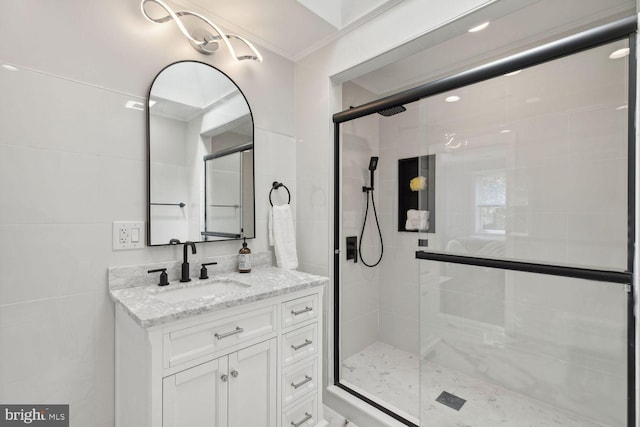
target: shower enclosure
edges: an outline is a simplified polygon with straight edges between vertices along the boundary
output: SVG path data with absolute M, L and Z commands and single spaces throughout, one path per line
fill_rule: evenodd
M 335 114 L 335 282 L 334 384 L 408 426 L 569 426 L 630 427 L 635 425 L 635 357 L 632 277 L 635 212 L 635 19 L 626 19 L 460 74 Z M 368 220 L 362 234 L 370 159 L 378 156 L 375 199 L 384 249 L 380 263 L 371 269 L 346 252 L 353 249 L 355 237 L 365 259 L 376 259 L 381 250 L 375 221 Z M 366 90 L 352 83 L 343 86 L 343 95 L 350 100 L 372 98 Z M 383 115 L 377 112 L 402 105 Z

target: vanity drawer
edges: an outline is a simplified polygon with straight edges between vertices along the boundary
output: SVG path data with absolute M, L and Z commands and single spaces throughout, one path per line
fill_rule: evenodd
M 250 312 L 209 322 L 194 326 L 165 333 L 163 338 L 164 356 L 164 368 L 169 368 L 177 366 L 189 361 L 247 341 L 274 333 L 276 329 L 276 305 L 256 310 Z
M 283 366 L 288 366 L 296 362 L 316 353 L 317 349 L 317 342 L 318 336 L 316 323 L 288 332 L 281 338 L 281 351 L 283 363 Z
M 311 398 L 307 399 L 300 403 L 283 412 L 282 421 L 282 427 L 308 427 L 315 426 L 318 422 L 318 409 L 316 396 L 315 395 Z
M 318 294 L 314 294 L 308 296 L 289 301 L 282 304 L 282 326 L 286 328 L 317 317 L 318 307 Z
M 298 366 L 293 366 L 282 374 L 282 404 L 287 405 L 300 398 L 313 392 L 317 392 L 318 381 L 317 374 L 317 358 L 313 358 L 310 362 L 304 363 Z

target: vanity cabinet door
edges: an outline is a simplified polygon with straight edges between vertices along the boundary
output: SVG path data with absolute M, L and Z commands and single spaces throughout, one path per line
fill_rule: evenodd
M 228 391 L 227 358 L 223 357 L 194 367 L 167 377 L 163 379 L 163 427 L 227 427 L 227 395 Z
M 277 408 L 276 404 L 277 346 L 275 338 L 241 350 L 229 355 L 229 427 L 276 427 Z

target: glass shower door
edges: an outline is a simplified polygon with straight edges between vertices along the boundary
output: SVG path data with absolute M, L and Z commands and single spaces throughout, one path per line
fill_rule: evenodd
M 631 325 L 628 223 L 632 200 L 628 200 L 629 170 L 629 64 L 626 56 L 610 55 L 614 52 L 628 52 L 628 41 L 624 39 L 421 100 L 421 155 L 436 155 L 437 187 L 435 209 L 439 224 L 435 234 L 420 233 L 430 243 L 420 262 L 420 426 L 442 427 L 464 425 L 476 427 L 547 425 L 627 427 L 628 409 L 628 332 Z

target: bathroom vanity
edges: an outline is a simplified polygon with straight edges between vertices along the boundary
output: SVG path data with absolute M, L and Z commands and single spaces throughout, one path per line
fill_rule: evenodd
M 163 287 L 147 284 L 136 286 L 117 283 L 123 272 L 110 272 L 111 295 L 116 304 L 116 427 L 165 427 L 202 426 L 231 427 L 304 427 L 324 425 L 321 402 L 322 308 L 323 288 L 327 281 L 324 277 L 259 265 L 249 274 L 223 273 L 204 281 L 196 279 L 186 284 L 175 282 Z

